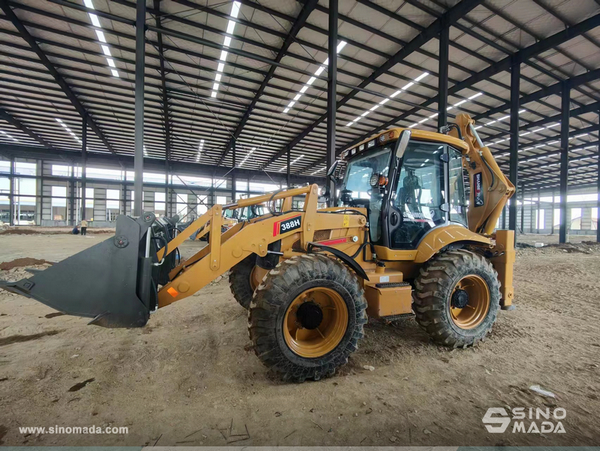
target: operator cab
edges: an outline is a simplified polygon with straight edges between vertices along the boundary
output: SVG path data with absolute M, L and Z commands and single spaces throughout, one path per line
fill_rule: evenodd
M 225 218 L 237 221 L 247 221 L 266 214 L 266 210 L 264 205 L 259 204 L 246 207 L 239 209 L 228 209 L 224 211 L 223 215 Z
M 467 146 L 460 139 L 441 134 L 415 130 L 394 129 L 379 135 L 343 152 L 342 159 L 335 163 L 327 174 L 339 182 L 339 195 L 338 206 L 362 207 L 367 208 L 370 228 L 370 236 L 372 243 L 394 249 L 415 249 L 424 235 L 434 228 L 452 223 L 467 226 L 467 216 L 461 147 Z

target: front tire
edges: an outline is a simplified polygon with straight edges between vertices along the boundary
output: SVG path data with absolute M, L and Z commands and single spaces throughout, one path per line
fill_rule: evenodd
M 307 254 L 294 257 L 278 264 L 276 268 L 270 271 L 256 290 L 249 313 L 249 332 L 257 356 L 269 368 L 281 374 L 284 380 L 301 382 L 307 379 L 317 380 L 334 374 L 336 369 L 347 363 L 349 354 L 357 350 L 358 342 L 364 335 L 363 327 L 367 320 L 364 292 L 357 278 L 341 263 L 324 255 Z
M 245 309 L 249 309 L 256 286 L 257 285 L 253 277 L 253 272 L 256 266 L 256 254 L 251 254 L 232 268 L 229 277 L 230 288 L 233 295 L 237 302 Z
M 501 297 L 498 276 L 491 263 L 481 255 L 462 249 L 443 253 L 431 260 L 421 271 L 415 282 L 414 308 L 417 322 L 422 326 L 436 343 L 450 347 L 467 347 L 485 339 L 497 318 Z

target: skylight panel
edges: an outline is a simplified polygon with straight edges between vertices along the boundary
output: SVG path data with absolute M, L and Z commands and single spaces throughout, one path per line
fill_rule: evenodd
M 322 73 L 329 64 L 329 59 L 327 58 L 318 68 L 314 73 L 314 76 L 310 77 L 309 79 L 296 95 L 293 100 L 289 102 L 289 103 L 283 111 L 284 114 L 287 114 L 294 106 L 299 99 L 316 80 Z M 347 43 L 344 41 L 340 41 L 337 46 L 336 53 L 340 53 Z
M 424 72 L 412 81 L 408 83 L 388 97 L 384 99 L 377 104 L 372 107 L 364 112 L 362 114 L 346 124 L 346 127 L 350 127 L 360 120 L 362 118 L 366 116 L 375 110 L 389 101 L 389 100 L 394 98 L 404 91 L 411 87 L 429 75 L 429 72 Z
M 212 89 L 211 96 L 212 98 L 216 98 L 219 90 L 221 77 L 223 72 L 228 55 L 227 49 L 230 47 L 232 39 L 230 36 L 225 36 L 223 43 L 223 49 L 221 52 L 217 69 L 217 73 L 215 75 L 215 82 Z M 233 1 L 229 17 L 231 17 L 228 22 L 226 33 L 232 35 L 235 29 L 236 23 L 235 19 L 238 17 L 241 4 L 239 1 Z

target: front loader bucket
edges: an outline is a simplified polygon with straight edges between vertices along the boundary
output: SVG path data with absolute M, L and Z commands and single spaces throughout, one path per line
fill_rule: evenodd
M 155 308 L 157 299 L 156 286 L 152 279 L 152 260 L 156 253 L 149 253 L 153 257 L 148 257 L 146 235 L 155 218 L 152 213 L 144 213 L 141 217 L 136 219 L 126 216 L 118 216 L 115 236 L 68 258 L 42 271 L 36 272 L 32 277 L 15 282 L 0 282 L 0 287 L 12 292 L 35 299 L 59 311 L 71 315 L 94 318 L 90 323 L 106 327 L 142 327 L 147 323 L 151 309 Z

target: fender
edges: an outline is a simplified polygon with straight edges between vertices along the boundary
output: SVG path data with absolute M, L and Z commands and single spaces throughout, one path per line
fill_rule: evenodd
M 444 248 L 449 245 L 460 242 L 473 244 L 477 244 L 491 246 L 492 244 L 491 239 L 474 232 L 461 225 L 453 224 L 434 228 L 430 231 L 422 238 L 417 247 L 417 252 L 414 263 L 423 263 L 429 260 Z
M 362 267 L 353 259 L 347 254 L 343 252 L 338 249 L 328 246 L 322 245 L 318 243 L 313 242 L 309 242 L 307 248 L 309 254 L 314 248 L 318 248 L 324 251 L 329 252 L 333 255 L 341 260 L 348 266 L 360 277 L 365 280 L 369 280 L 368 276 Z

